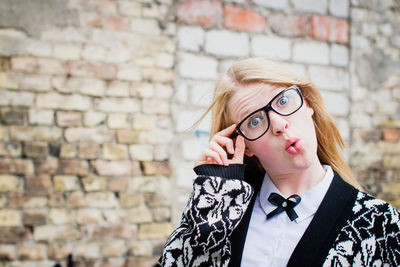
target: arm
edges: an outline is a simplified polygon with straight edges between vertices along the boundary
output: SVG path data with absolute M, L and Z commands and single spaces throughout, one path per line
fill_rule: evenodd
M 195 171 L 198 176 L 194 181 L 193 190 L 182 218 L 180 226 L 174 231 L 168 240 L 157 266 L 179 267 L 200 266 L 212 267 L 227 266 L 230 258 L 230 235 L 242 218 L 249 204 L 253 191 L 250 185 L 242 181 L 244 174 L 243 156 L 245 148 L 244 140 L 242 136 L 237 137 L 235 142 L 228 137 L 235 129 L 234 124 L 213 136 L 207 148 L 205 148 L 196 163 Z M 228 159 L 224 146 L 233 155 L 232 159 Z
M 183 214 L 180 226 L 172 233 L 165 246 L 163 254 L 158 263 L 158 266 L 227 266 L 230 258 L 230 243 L 229 238 L 234 228 L 238 225 L 246 210 L 250 201 L 253 191 L 250 185 L 238 179 L 233 178 L 234 175 L 240 175 L 236 178 L 242 178 L 244 170 L 244 165 L 240 164 L 235 164 L 228 167 L 216 165 L 204 165 L 198 166 L 195 170 L 198 174 L 205 172 L 216 174 L 219 172 L 229 178 L 201 174 L 194 180 L 193 190 L 186 208 Z

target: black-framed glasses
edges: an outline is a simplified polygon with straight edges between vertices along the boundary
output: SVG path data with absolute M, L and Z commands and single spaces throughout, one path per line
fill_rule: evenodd
M 288 116 L 296 112 L 302 107 L 304 100 L 299 88 L 297 85 L 293 85 L 283 90 L 278 94 L 265 106 L 253 112 L 248 115 L 237 125 L 236 129 L 237 133 L 241 134 L 244 138 L 250 141 L 256 140 L 265 134 L 268 130 L 270 126 L 270 120 L 268 114 L 269 111 L 273 111 L 278 114 L 284 116 Z

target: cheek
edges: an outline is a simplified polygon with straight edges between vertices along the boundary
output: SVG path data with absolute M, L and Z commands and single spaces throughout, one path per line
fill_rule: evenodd
M 274 157 L 272 151 L 276 151 L 276 146 L 275 148 L 273 143 L 266 140 L 267 135 L 265 135 L 259 139 L 255 141 L 250 141 L 252 142 L 247 141 L 246 146 L 255 156 L 259 158 L 262 157 L 262 158 L 267 160 Z

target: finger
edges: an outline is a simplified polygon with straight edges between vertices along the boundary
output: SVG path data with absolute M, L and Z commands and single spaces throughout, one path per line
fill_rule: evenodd
M 221 160 L 220 155 L 216 152 L 208 148 L 206 148 L 203 152 L 203 157 L 205 157 L 206 161 L 206 162 L 211 163 L 217 162 L 220 165 L 224 165 L 223 161 Z M 214 162 L 210 162 L 210 160 L 206 158 L 210 158 L 215 161 Z
M 243 163 L 243 160 L 245 148 L 245 144 L 244 139 L 243 137 L 239 135 L 236 139 L 235 150 L 235 152 L 232 158 L 231 162 L 234 163 Z
M 218 153 L 219 156 L 222 161 L 223 161 L 224 165 L 228 165 L 228 161 L 227 154 L 223 148 L 218 144 L 215 142 L 210 142 L 209 147 L 212 150 Z
M 218 135 L 214 135 L 214 136 L 211 141 L 213 141 L 220 145 L 221 146 L 225 146 L 230 154 L 233 154 L 234 152 L 234 147 L 233 140 L 230 138 Z
M 236 124 L 233 124 L 228 127 L 224 129 L 217 133 L 215 134 L 218 135 L 219 135 L 227 137 L 231 135 L 234 131 L 236 127 Z

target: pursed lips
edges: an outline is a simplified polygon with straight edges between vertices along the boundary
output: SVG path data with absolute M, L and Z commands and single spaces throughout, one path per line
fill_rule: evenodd
M 302 144 L 300 139 L 295 137 L 290 137 L 286 142 L 285 146 L 285 150 L 289 153 L 293 155 L 295 155 L 301 152 L 302 148 Z

